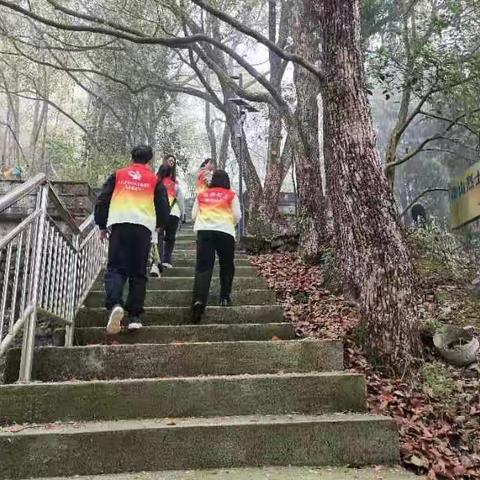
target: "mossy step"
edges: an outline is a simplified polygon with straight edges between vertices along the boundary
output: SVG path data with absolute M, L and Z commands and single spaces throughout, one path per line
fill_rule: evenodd
M 191 306 L 192 302 L 192 290 L 148 290 L 146 295 L 145 302 L 145 307 L 165 306 L 174 307 Z M 235 305 L 263 305 L 274 304 L 277 302 L 274 292 L 266 289 L 243 289 L 232 294 L 232 299 Z M 105 303 L 105 293 L 102 291 L 91 291 L 88 295 L 84 302 L 85 307 L 102 307 Z M 209 299 L 209 305 L 219 305 L 220 300 L 218 292 L 211 292 Z
M 196 256 L 192 255 L 182 256 L 177 256 L 176 257 L 174 253 L 173 263 L 172 263 L 174 267 L 195 267 L 196 263 Z M 245 257 L 236 257 L 234 261 L 235 267 L 247 266 L 251 266 L 250 260 Z M 218 265 L 218 260 L 216 262 Z
M 176 245 L 174 249 L 173 256 L 185 256 L 196 257 L 197 250 L 195 245 L 188 244 L 184 244 L 182 245 Z M 249 258 L 247 254 L 246 255 L 244 251 L 239 251 L 235 252 L 235 258 L 242 258 L 247 259 Z
M 96 421 L 164 417 L 197 417 L 243 415 L 255 414 L 262 415 L 273 415 L 293 413 L 314 414 L 332 413 L 338 411 L 350 411 L 363 412 L 366 408 L 366 393 L 365 380 L 362 375 L 349 373 L 331 372 L 300 374 L 198 377 L 194 378 L 148 379 L 117 381 L 75 382 L 0 386 L 0 425 L 47 423 L 59 421 Z
M 190 265 L 186 266 L 182 266 L 174 265 L 174 267 L 170 269 L 165 269 L 163 273 L 162 272 L 162 277 L 190 277 L 195 275 L 195 264 L 193 261 Z M 248 277 L 257 276 L 258 272 L 255 268 L 250 265 L 246 265 L 242 266 L 235 266 L 235 277 Z M 213 278 L 218 276 L 219 272 L 218 261 L 213 272 Z M 105 272 L 102 270 L 99 275 L 99 280 L 103 280 Z
M 285 340 L 295 339 L 295 331 L 293 325 L 286 323 L 264 323 L 262 324 L 202 325 L 168 326 L 146 326 L 137 332 L 125 332 L 111 336 L 107 335 L 105 327 L 77 328 L 75 332 L 75 345 L 87 345 L 119 343 L 124 344 L 134 344 L 138 343 L 147 344 L 185 342 L 191 342 L 195 343 L 202 342 L 241 341 L 255 341 L 270 340 L 274 338 Z M 55 345 L 64 346 L 64 330 L 56 330 L 54 335 Z
M 76 480 L 426 480 L 426 476 L 418 476 L 399 467 L 380 466 L 359 468 L 339 467 L 290 467 L 266 467 L 227 469 L 217 470 L 177 471 L 147 472 L 128 474 L 118 474 L 82 477 L 76 477 Z M 69 477 L 56 478 L 46 480 L 68 480 Z
M 283 309 L 278 305 L 253 305 L 249 306 L 235 306 L 227 308 L 209 305 L 202 320 L 202 325 L 213 324 L 220 324 L 279 323 L 284 321 Z M 191 311 L 190 307 L 147 307 L 142 318 L 150 325 L 179 325 L 191 323 Z M 76 319 L 76 327 L 104 327 L 108 319 L 108 312 L 103 308 L 81 308 L 78 313 Z
M 147 284 L 147 288 L 150 290 L 180 290 L 193 289 L 194 276 L 182 277 L 167 277 L 163 276 L 159 278 L 150 277 Z M 252 276 L 248 277 L 235 277 L 233 283 L 233 289 L 238 290 L 248 288 L 267 288 L 267 283 L 262 277 L 256 276 Z M 212 291 L 218 291 L 220 283 L 219 278 L 212 278 L 211 287 Z M 93 290 L 102 290 L 104 287 L 104 283 L 103 279 L 98 279 L 94 285 Z
M 6 431 L 0 433 L 0 449 L 2 456 L 0 467 L 0 479 L 12 479 L 52 476 L 83 475 L 182 469 L 223 468 L 270 465 L 285 466 L 357 465 L 396 464 L 399 458 L 398 434 L 393 420 L 389 418 L 355 414 L 314 416 L 306 415 L 219 417 L 179 419 L 153 419 L 38 426 L 14 433 Z
M 175 377 L 205 375 L 230 375 L 276 373 L 281 372 L 296 373 L 339 370 L 343 369 L 343 347 L 340 341 L 295 340 L 283 341 L 196 343 L 117 345 L 74 347 L 45 347 L 35 349 L 32 376 L 32 380 L 45 381 L 93 380 Z M 7 352 L 5 371 L 5 383 L 11 383 L 17 380 L 20 361 L 20 349 L 12 349 Z

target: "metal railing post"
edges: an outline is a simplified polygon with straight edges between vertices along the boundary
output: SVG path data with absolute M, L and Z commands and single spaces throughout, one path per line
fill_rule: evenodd
M 78 261 L 79 257 L 80 235 L 76 234 L 74 238 L 73 243 L 74 249 L 71 270 L 69 277 L 69 293 L 68 310 L 69 308 L 68 316 L 72 323 L 66 325 L 65 338 L 65 347 L 73 347 L 75 322 L 75 302 L 77 295 L 77 283 Z
M 31 287 L 30 298 L 28 303 L 33 307 L 32 311 L 28 317 L 24 333 L 24 338 L 21 355 L 21 359 L 19 377 L 19 382 L 26 383 L 30 381 L 33 361 L 33 357 L 35 342 L 35 336 L 38 306 L 39 287 L 41 271 L 45 225 L 46 221 L 49 189 L 49 185 L 47 184 L 41 188 L 40 199 L 40 206 L 41 212 L 38 221 L 35 241 L 33 247 L 33 253 L 32 257 L 33 267 L 33 279 Z

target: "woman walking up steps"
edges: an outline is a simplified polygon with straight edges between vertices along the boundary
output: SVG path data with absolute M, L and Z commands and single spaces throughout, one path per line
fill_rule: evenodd
M 213 174 L 209 187 L 197 196 L 192 211 L 192 218 L 194 222 L 194 230 L 197 234 L 197 250 L 192 312 L 192 323 L 199 323 L 205 311 L 208 300 L 212 274 L 215 262 L 215 255 L 218 254 L 220 269 L 220 305 L 227 307 L 232 304 L 231 294 L 234 272 L 235 228 L 241 218 L 241 212 L 239 200 L 235 192 L 231 190 L 229 177 L 225 171 L 217 170 Z
M 180 186 L 174 181 L 173 177 L 174 167 L 167 163 L 161 165 L 158 174 L 159 182 L 163 184 L 167 192 L 170 209 L 170 213 L 169 220 L 165 228 L 159 230 L 158 235 L 158 244 L 159 262 L 152 265 L 150 275 L 158 277 L 165 268 L 172 268 L 172 260 L 173 254 L 179 222 L 184 215 L 185 205 L 183 192 Z

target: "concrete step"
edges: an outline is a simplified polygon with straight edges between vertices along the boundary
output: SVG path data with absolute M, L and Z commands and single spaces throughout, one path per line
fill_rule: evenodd
M 149 290 L 146 295 L 145 304 L 146 307 L 164 306 L 174 307 L 191 306 L 192 302 L 192 290 Z M 265 305 L 277 303 L 275 295 L 273 291 L 266 289 L 251 289 L 247 290 L 243 290 L 232 293 L 232 300 L 235 305 Z M 85 307 L 89 308 L 102 307 L 105 303 L 105 293 L 102 291 L 91 291 L 84 302 Z M 209 305 L 219 305 L 219 292 L 211 291 L 209 298 Z
M 195 276 L 195 266 L 193 262 L 190 266 L 181 266 L 176 263 L 172 269 L 167 269 L 162 273 L 162 277 Z M 249 277 L 258 275 L 257 270 L 253 267 L 249 265 L 242 266 L 235 266 L 235 277 Z M 213 272 L 214 276 L 218 276 L 219 272 L 218 261 Z
M 261 324 L 201 325 L 167 326 L 147 326 L 136 332 L 125 332 L 112 336 L 107 335 L 105 327 L 77 328 L 75 332 L 75 345 L 110 344 L 114 343 L 127 344 L 157 344 L 181 342 L 191 342 L 195 343 L 202 342 L 243 341 L 257 341 L 270 340 L 275 337 L 284 340 L 291 340 L 295 338 L 295 331 L 293 325 L 288 323 L 265 323 Z M 63 346 L 65 330 L 56 330 L 54 337 L 55 345 Z
M 177 235 L 176 239 L 175 246 L 186 245 L 191 245 L 196 246 L 196 240 L 197 238 L 195 234 L 191 233 L 189 234 Z
M 174 253 L 178 251 L 188 250 L 192 252 L 194 255 L 196 252 L 196 242 L 194 241 L 187 241 L 177 240 L 175 244 L 174 251 Z
M 196 258 L 196 248 L 195 244 L 185 244 L 181 245 L 176 245 L 173 252 L 174 258 L 178 256 Z M 249 259 L 248 255 L 243 251 L 238 251 L 234 253 L 236 259 Z
M 280 372 L 293 373 L 302 373 L 316 371 L 337 371 L 343 369 L 343 347 L 341 341 L 295 340 L 293 341 L 231 342 L 207 343 L 182 343 L 172 344 L 92 346 L 67 348 L 61 347 L 44 347 L 35 350 L 32 375 L 32 380 L 45 381 L 98 380 L 141 378 L 176 377 L 204 375 L 230 375 L 276 373 Z M 7 352 L 5 371 L 5 383 L 13 383 L 17 380 L 20 361 L 20 349 L 12 349 Z
M 175 255 L 174 253 L 173 264 L 174 267 L 195 267 L 196 261 L 196 256 L 190 255 Z M 245 257 L 236 257 L 234 261 L 235 267 L 246 266 L 251 266 L 249 259 Z M 218 264 L 218 260 L 216 260 L 216 264 Z
M 164 277 L 158 278 L 149 278 L 147 286 L 149 290 L 193 290 L 194 276 L 182 277 Z M 238 290 L 248 288 L 268 288 L 264 278 L 257 276 L 253 276 L 249 277 L 238 277 L 234 278 L 233 287 L 234 290 Z M 218 278 L 212 278 L 211 289 L 218 292 L 220 282 Z M 103 290 L 104 286 L 104 279 L 99 279 L 94 285 L 93 290 Z
M 175 265 L 174 268 L 164 270 L 161 277 L 193 277 L 195 274 L 195 266 L 194 262 L 189 266 L 179 266 Z M 259 275 L 257 271 L 254 267 L 246 265 L 248 266 L 237 266 L 235 269 L 235 278 L 240 277 L 251 277 Z M 218 277 L 219 272 L 218 261 L 213 271 L 214 277 Z M 104 278 L 105 271 L 101 271 L 99 275 L 100 280 Z
M 345 411 L 364 412 L 366 407 L 366 390 L 364 377 L 359 374 L 332 372 L 326 373 L 206 377 L 163 379 L 37 384 L 0 386 L 0 425 L 48 423 L 52 422 L 121 420 L 138 418 L 227 416 L 236 415 L 273 415 L 294 413 L 311 414 L 321 414 Z
M 229 308 L 214 306 L 209 306 L 202 320 L 202 325 L 213 324 L 237 324 L 280 323 L 285 321 L 282 307 L 278 305 L 254 305 L 252 306 L 234 306 Z M 147 307 L 143 316 L 147 325 L 176 325 L 189 324 L 191 321 L 191 311 L 190 307 Z M 107 323 L 108 313 L 104 308 L 81 308 L 78 313 L 76 319 L 76 327 L 105 327 Z
M 78 480 L 426 480 L 426 476 L 418 476 L 399 467 L 376 466 L 376 467 L 353 468 L 343 467 L 267 467 L 214 470 L 146 472 L 130 474 L 117 474 L 83 477 L 74 477 Z M 58 477 L 50 480 L 67 480 L 72 477 Z
M 0 467 L 0 479 L 6 479 L 68 475 L 80 475 L 161 470 L 244 467 L 249 466 L 355 465 L 396 464 L 399 459 L 398 435 L 394 422 L 389 418 L 355 414 L 341 415 L 311 416 L 307 415 L 222 417 L 177 419 L 135 420 L 40 426 L 13 433 L 6 431 L 0 432 L 0 449 L 2 456 Z

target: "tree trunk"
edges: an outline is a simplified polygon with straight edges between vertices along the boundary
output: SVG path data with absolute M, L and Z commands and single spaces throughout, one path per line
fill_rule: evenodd
M 49 105 L 44 101 L 45 112 L 42 135 L 42 140 L 40 156 L 40 171 L 45 173 L 49 177 L 51 173 L 51 169 L 49 167 L 49 160 L 47 156 L 47 149 L 48 127 L 48 123 Z
M 367 352 L 373 362 L 397 371 L 405 371 L 420 354 L 420 340 L 415 308 L 414 279 L 412 264 L 401 230 L 394 204 L 393 195 L 382 169 L 381 161 L 375 146 L 375 138 L 367 96 L 366 79 L 361 49 L 360 20 L 360 0 L 304 0 L 319 21 L 319 28 L 323 38 L 323 66 L 326 81 L 323 88 L 325 149 L 327 187 L 334 215 L 337 252 L 345 278 L 349 280 L 357 295 L 367 327 Z
M 255 212 L 259 205 L 262 197 L 262 186 L 255 167 L 251 158 L 244 131 L 241 139 L 237 138 L 235 134 L 237 129 L 236 125 L 239 119 L 239 113 L 237 107 L 228 99 L 236 97 L 234 93 L 225 83 L 222 87 L 224 99 L 224 105 L 226 121 L 231 135 L 231 145 L 238 163 L 242 163 L 244 186 L 244 193 L 247 192 L 248 206 L 246 214 L 246 221 L 247 229 L 251 228 L 249 220 L 255 217 L 251 213 Z M 242 145 L 242 153 L 240 150 L 240 142 Z
M 205 102 L 205 127 L 207 132 L 207 136 L 209 141 L 211 153 L 210 156 L 216 164 L 217 162 L 217 142 L 214 128 L 212 124 L 211 113 L 211 107 L 209 102 Z
M 402 37 L 406 58 L 406 64 L 403 76 L 402 95 L 398 114 L 395 126 L 390 134 L 387 148 L 385 154 L 385 164 L 387 165 L 397 160 L 397 150 L 402 138 L 403 133 L 405 132 L 406 124 L 409 112 L 412 94 L 412 88 L 411 77 L 414 67 L 414 60 L 412 55 L 409 34 L 408 17 L 405 11 L 403 11 L 404 19 L 403 18 Z M 396 167 L 387 167 L 386 174 L 391 187 L 394 191 L 395 181 Z
M 37 173 L 42 170 L 42 166 L 40 166 L 40 170 L 38 169 L 37 162 L 37 151 L 38 143 L 42 129 L 46 120 L 47 113 L 48 109 L 48 103 L 39 99 L 35 103 L 35 109 L 34 120 L 31 134 L 30 143 L 30 169 L 32 173 Z M 40 103 L 41 105 L 41 111 L 40 108 Z
M 5 122 L 4 129 L 2 144 L 2 150 L 1 155 L 2 167 L 7 167 L 11 166 L 10 161 L 8 154 L 8 144 L 11 133 L 8 126 L 10 125 L 11 119 L 11 110 L 9 104 L 7 107 L 7 113 Z
M 230 133 L 229 128 L 227 123 L 224 124 L 222 138 L 219 155 L 218 162 L 218 168 L 225 171 L 228 157 L 228 151 L 230 143 Z
M 269 121 L 268 142 L 267 165 L 262 200 L 257 211 L 257 229 L 256 233 L 267 236 L 281 232 L 285 229 L 287 225 L 285 221 L 281 216 L 278 207 L 281 189 L 285 176 L 288 163 L 286 158 L 282 153 L 282 114 L 274 107 L 269 105 Z
M 258 226 L 258 233 L 267 236 L 284 231 L 287 226 L 278 209 L 281 188 L 285 177 L 289 159 L 282 155 L 282 132 L 283 128 L 282 113 L 278 107 L 269 104 L 268 109 L 269 120 L 268 143 L 266 173 L 262 200 L 257 211 Z M 291 12 L 290 5 L 282 2 L 281 16 L 278 28 L 277 27 L 277 0 L 269 0 L 269 40 L 274 43 L 283 45 L 285 37 L 288 36 Z M 277 91 L 282 92 L 282 81 L 285 70 L 285 65 L 280 57 L 270 50 L 269 52 L 270 82 Z
M 316 76 L 295 64 L 294 71 L 294 78 L 297 100 L 294 123 L 291 127 L 291 134 L 294 138 L 293 144 L 294 148 L 297 191 L 297 212 L 300 235 L 300 249 L 302 256 L 306 261 L 315 262 L 319 260 L 323 240 L 326 232 L 325 199 L 323 192 L 319 145 L 319 121 L 318 98 L 320 91 L 320 85 Z M 296 52 L 314 64 L 319 58 L 319 38 L 315 35 L 314 24 L 310 17 L 306 16 L 300 2 L 298 2 L 295 9 L 292 31 L 292 36 L 295 44 Z

